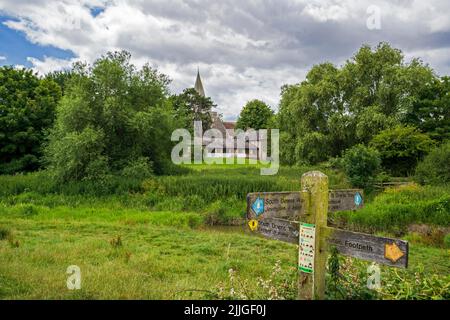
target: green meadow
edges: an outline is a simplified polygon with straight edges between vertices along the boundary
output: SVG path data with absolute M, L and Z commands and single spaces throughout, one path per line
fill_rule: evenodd
M 248 192 L 265 191 L 298 190 L 301 174 L 313 168 L 305 167 L 282 167 L 276 176 L 259 176 L 259 167 L 254 165 L 210 166 L 184 166 L 178 175 L 154 177 L 143 181 L 112 179 L 96 187 L 84 182 L 63 186 L 54 184 L 41 172 L 24 175 L 0 176 L 0 299 L 296 299 L 297 246 L 263 238 L 250 233 L 244 224 L 245 197 Z M 329 223 L 349 229 L 399 237 L 410 241 L 410 261 L 408 270 L 381 267 L 381 290 L 366 289 L 368 262 L 337 256 L 341 269 L 339 280 L 330 272 L 328 276 L 327 297 L 339 299 L 450 299 L 450 256 L 448 230 L 450 211 L 448 187 L 423 187 L 414 185 L 368 195 L 365 208 L 356 212 L 344 212 L 331 215 Z M 80 266 L 82 278 L 82 290 L 68 290 L 66 269 L 72 265 Z M 350 186 L 344 174 L 326 167 L 320 167 L 330 178 L 330 188 L 344 188 Z

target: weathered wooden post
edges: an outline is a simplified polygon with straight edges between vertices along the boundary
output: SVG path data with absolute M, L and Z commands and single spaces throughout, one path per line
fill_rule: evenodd
M 327 252 L 321 248 L 320 243 L 322 228 L 327 226 L 328 196 L 328 177 L 320 171 L 312 171 L 304 174 L 301 179 L 301 184 L 302 190 L 301 195 L 303 199 L 304 209 L 304 220 L 300 223 L 299 238 L 299 269 L 298 298 L 302 300 L 324 299 L 325 293 L 325 280 L 326 270 Z

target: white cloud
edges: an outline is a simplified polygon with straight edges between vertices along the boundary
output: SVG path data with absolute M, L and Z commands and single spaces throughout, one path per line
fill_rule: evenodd
M 3 61 L 7 59 L 6 56 L 0 56 L 0 61 Z
M 31 42 L 41 45 L 49 45 L 74 52 L 75 58 L 65 60 L 47 56 L 37 60 L 30 51 L 28 59 L 36 70 L 42 73 L 70 66 L 77 59 L 92 62 L 107 51 L 125 49 L 132 53 L 134 63 L 139 66 L 148 61 L 173 79 L 171 87 L 173 92 L 180 92 L 186 87 L 193 86 L 198 65 L 202 75 L 206 92 L 218 105 L 218 109 L 227 118 L 235 117 L 247 100 L 255 98 L 263 99 L 276 109 L 279 99 L 280 87 L 286 83 L 300 82 L 313 64 L 325 61 L 341 63 L 351 56 L 363 43 L 375 44 L 381 41 L 388 41 L 405 52 L 406 56 L 417 54 L 442 74 L 449 71 L 450 23 L 450 2 L 442 0 L 419 1 L 407 0 L 324 0 L 320 1 L 290 0 L 264 2 L 232 0 L 225 1 L 163 0 L 144 1 L 140 0 L 69 0 L 57 1 L 1 0 L 0 10 L 15 18 L 4 22 L 8 27 L 23 32 Z M 367 8 L 372 4 L 380 7 L 382 29 L 375 32 L 366 28 Z M 92 17 L 90 9 L 96 7 L 103 8 L 101 14 Z
M 40 60 L 36 58 L 32 57 L 27 57 L 27 61 L 28 61 L 32 64 L 32 68 L 36 71 L 41 74 L 45 74 L 52 71 L 59 71 L 61 70 L 70 68 L 72 64 L 78 60 L 79 59 L 73 58 L 75 59 L 59 59 L 45 56 L 43 60 Z
M 345 20 L 349 18 L 349 11 L 345 6 L 337 4 L 310 4 L 312 3 L 306 5 L 302 12 L 302 14 L 311 16 L 314 20 L 321 22 L 332 21 L 340 21 Z

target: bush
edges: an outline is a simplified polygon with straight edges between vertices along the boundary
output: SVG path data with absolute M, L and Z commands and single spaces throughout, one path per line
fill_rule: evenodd
M 122 168 L 122 175 L 125 177 L 135 179 L 142 179 L 142 180 L 150 177 L 153 173 L 151 163 L 147 157 L 141 157 L 135 160 L 131 160 L 128 164 L 123 170 Z
M 415 175 L 414 179 L 418 182 L 422 184 L 446 184 L 450 183 L 450 141 L 448 141 L 440 146 L 440 147 L 433 150 L 425 157 L 423 161 L 418 164 Z
M 361 145 L 357 145 L 347 150 L 344 155 L 342 160 L 345 172 L 353 186 L 361 188 L 369 188 L 380 169 L 380 162 L 381 164 L 379 153 L 374 149 Z
M 408 126 L 406 127 L 398 126 L 392 129 L 388 129 L 381 132 L 372 139 L 370 146 L 378 150 L 382 161 L 382 166 L 390 173 L 394 175 L 406 176 L 412 173 L 417 164 L 434 146 L 434 141 L 426 134 L 420 132 L 414 127 Z

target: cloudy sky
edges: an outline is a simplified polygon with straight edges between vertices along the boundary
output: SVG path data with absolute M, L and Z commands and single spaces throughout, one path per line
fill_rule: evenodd
M 341 66 L 364 43 L 374 45 L 381 41 L 387 41 L 404 52 L 407 59 L 418 56 L 431 65 L 438 75 L 450 75 L 450 0 L 392 0 L 388 1 L 334 0 L 311 1 L 301 0 L 222 0 L 218 1 L 188 0 L 78 0 L 49 1 L 45 0 L 0 0 L 0 65 L 14 65 L 30 67 L 41 73 L 69 67 L 76 59 L 91 62 L 107 51 L 125 49 L 132 53 L 134 63 L 140 65 L 148 62 L 172 78 L 171 91 L 177 93 L 194 84 L 197 67 L 199 66 L 207 95 L 211 96 L 226 119 L 234 119 L 245 102 L 254 98 L 264 100 L 276 110 L 279 100 L 280 88 L 283 84 L 300 82 L 313 64 L 329 61 Z

